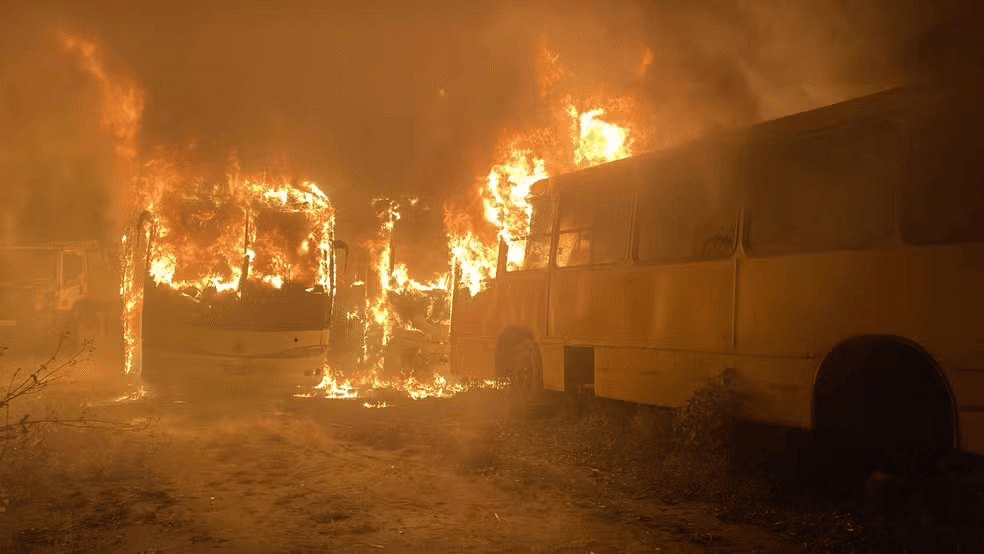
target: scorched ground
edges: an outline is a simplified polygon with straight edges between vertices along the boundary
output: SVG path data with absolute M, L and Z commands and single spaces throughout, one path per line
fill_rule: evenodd
M 401 393 L 377 393 L 371 398 L 344 399 L 254 396 L 244 401 L 242 391 L 215 391 L 180 397 L 143 388 L 135 377 L 119 378 L 118 363 L 97 354 L 22 408 L 40 414 L 56 408 L 61 418 L 132 423 L 135 431 L 50 427 L 10 446 L 4 456 L 0 552 L 598 552 L 739 552 L 864 551 L 905 544 L 888 523 L 863 515 L 854 499 L 828 500 L 782 488 L 779 469 L 765 476 L 745 473 L 709 439 L 689 450 L 673 446 L 671 416 L 635 406 L 577 402 L 557 396 L 533 412 L 511 413 L 504 390 L 476 389 L 448 398 L 411 399 Z M 28 360 L 5 360 L 7 368 Z

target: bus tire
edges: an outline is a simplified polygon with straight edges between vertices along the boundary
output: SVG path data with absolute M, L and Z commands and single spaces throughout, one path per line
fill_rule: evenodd
M 531 331 L 523 327 L 513 326 L 505 329 L 500 333 L 496 343 L 494 366 L 497 380 L 508 381 L 510 397 L 514 403 L 520 406 L 532 406 L 541 400 L 543 393 L 543 380 L 542 361 L 539 348 Z
M 813 396 L 813 414 L 815 445 L 821 464 L 820 471 L 837 478 L 857 481 L 876 471 L 898 474 L 912 474 L 930 471 L 938 458 L 956 447 L 954 402 L 948 383 L 933 359 L 916 344 L 897 336 L 859 336 L 841 343 L 826 356 L 815 376 Z

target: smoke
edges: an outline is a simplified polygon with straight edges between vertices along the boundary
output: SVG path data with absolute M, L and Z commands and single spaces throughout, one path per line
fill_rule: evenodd
M 632 125 L 641 135 L 636 150 L 669 147 L 718 129 L 745 125 L 846 99 L 897 84 L 905 77 L 903 61 L 912 42 L 948 13 L 931 2 L 878 0 L 864 3 L 723 1 L 697 3 L 668 0 L 649 2 L 412 2 L 381 0 L 367 3 L 333 2 L 280 4 L 268 2 L 170 2 L 166 10 L 157 4 L 119 6 L 109 1 L 71 2 L 39 12 L 24 8 L 4 26 L 0 126 L 14 130 L 0 138 L 7 178 L 2 192 L 24 239 L 100 235 L 93 225 L 113 188 L 100 184 L 114 180 L 110 139 L 99 130 L 97 89 L 45 36 L 44 28 L 56 21 L 95 37 L 122 62 L 147 93 L 140 147 L 143 153 L 193 140 L 221 160 L 234 147 L 245 164 L 285 151 L 298 172 L 324 186 L 338 208 L 339 231 L 356 243 L 372 235 L 375 225 L 370 199 L 420 197 L 425 209 L 412 232 L 430 251 L 444 242 L 440 205 L 472 201 L 477 181 L 498 161 L 496 147 L 506 130 L 533 130 L 556 122 L 556 103 L 565 96 L 632 99 Z M 563 76 L 545 84 L 542 51 L 545 44 L 563 68 Z
M 0 44 L 0 130 L 0 175 L 0 241 L 7 243 L 67 240 L 108 239 L 111 223 L 112 185 L 119 181 L 111 137 L 103 131 L 100 116 L 100 91 L 59 44 L 52 28 L 35 18 L 22 14 L 16 20 L 6 19 Z

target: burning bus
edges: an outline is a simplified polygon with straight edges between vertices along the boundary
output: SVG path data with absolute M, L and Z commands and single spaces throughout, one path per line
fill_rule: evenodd
M 451 366 L 453 374 L 506 376 L 525 389 L 563 391 L 673 408 L 709 382 L 724 385 L 741 401 L 741 419 L 813 430 L 825 453 L 845 456 L 836 463 L 905 463 L 903 458 L 957 448 L 984 455 L 984 311 L 984 204 L 981 200 L 981 110 L 953 110 L 947 93 L 913 88 L 891 90 L 712 137 L 672 149 L 632 157 L 538 182 L 529 189 L 530 220 L 499 252 L 497 272 L 483 283 L 457 278 L 451 330 Z
M 173 165 L 163 162 L 146 166 L 144 209 L 124 238 L 124 318 L 127 372 L 136 371 L 150 384 L 171 384 L 209 379 L 270 387 L 316 385 L 324 372 L 336 285 L 336 251 L 346 247 L 334 238 L 334 210 L 328 198 L 315 183 L 242 178 L 233 173 L 217 183 L 181 174 Z

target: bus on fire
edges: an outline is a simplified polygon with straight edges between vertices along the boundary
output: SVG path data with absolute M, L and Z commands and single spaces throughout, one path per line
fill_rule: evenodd
M 335 260 L 348 252 L 345 243 L 334 239 L 334 212 L 328 200 L 314 184 L 269 186 L 239 182 L 224 194 L 196 194 L 197 190 L 165 191 L 155 209 L 143 211 L 125 238 L 124 283 L 124 328 L 128 371 L 138 372 L 144 381 L 155 385 L 199 386 L 203 383 L 245 385 L 252 388 L 310 390 L 324 375 L 338 274 L 346 264 Z
M 582 391 L 601 397 L 675 408 L 708 382 L 724 383 L 739 399 L 741 419 L 812 430 L 818 450 L 853 465 L 897 466 L 956 448 L 984 455 L 984 173 L 981 111 L 949 109 L 945 92 L 909 88 L 891 90 L 707 138 L 679 148 L 629 158 L 539 182 L 533 188 L 533 210 L 522 263 L 508 266 L 503 244 L 496 276 L 474 297 L 461 285 L 455 292 L 451 329 L 451 371 L 476 376 L 498 374 L 529 390 Z

